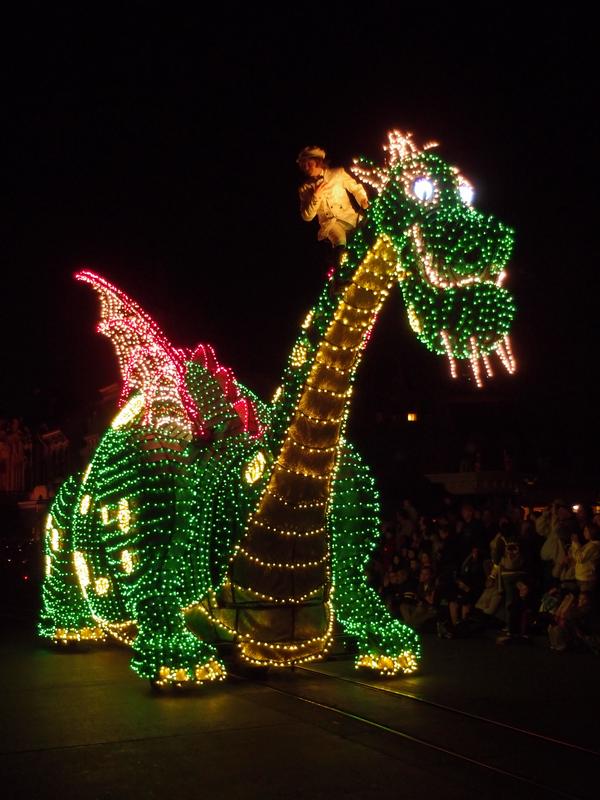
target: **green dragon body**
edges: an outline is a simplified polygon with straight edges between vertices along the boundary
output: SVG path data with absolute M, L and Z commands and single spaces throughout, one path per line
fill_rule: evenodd
M 418 634 L 392 617 L 366 579 L 365 567 L 379 536 L 379 503 L 369 469 L 344 435 L 354 376 L 380 309 L 395 282 L 400 285 L 412 329 L 430 350 L 449 357 L 453 375 L 460 361 L 469 361 L 477 384 L 495 352 L 510 372 L 515 368 L 507 334 L 514 315 L 513 298 L 501 285 L 513 242 L 512 230 L 470 206 L 467 182 L 435 152 L 417 149 L 409 135 L 391 133 L 383 167 L 357 161 L 355 174 L 378 189 L 362 226 L 353 234 L 339 275 L 344 288 L 336 293 L 327 285 L 302 325 L 275 399 L 267 405 L 238 383 L 207 345 L 190 350 L 174 349 L 150 318 L 132 300 L 98 276 L 85 270 L 76 276 L 96 288 L 102 303 L 101 330 L 114 342 L 123 378 L 121 410 L 100 443 L 85 474 L 65 481 L 52 504 L 47 524 L 46 565 L 40 633 L 53 641 L 102 640 L 110 635 L 132 647 L 134 671 L 160 685 L 200 683 L 224 677 L 225 668 L 218 651 L 219 642 L 234 642 L 240 657 L 254 665 L 289 666 L 325 655 L 336 623 L 357 641 L 357 664 L 389 674 L 414 671 L 420 656 Z

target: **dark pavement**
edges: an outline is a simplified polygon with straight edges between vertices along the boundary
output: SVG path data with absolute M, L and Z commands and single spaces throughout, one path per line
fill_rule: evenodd
M 443 640 L 425 635 L 423 667 L 417 675 L 400 679 L 367 681 L 389 691 L 384 694 L 361 686 L 369 677 L 355 671 L 349 660 L 335 660 L 303 670 L 275 674 L 262 683 L 236 678 L 188 693 L 156 696 L 128 667 L 128 651 L 115 647 L 80 653 L 54 652 L 36 642 L 31 621 L 6 616 L 1 651 L 2 728 L 0 754 L 1 790 L 3 798 L 197 798 L 379 798 L 383 793 L 409 797 L 463 798 L 480 797 L 543 798 L 552 794 L 442 752 L 445 741 L 450 751 L 468 745 L 470 720 L 388 693 L 401 692 L 595 750 L 600 750 L 597 689 L 600 658 L 585 654 L 554 655 L 540 638 L 532 646 L 499 647 L 491 639 Z M 565 751 L 553 745 L 548 748 L 549 770 Z M 393 724 L 414 738 L 391 736 L 382 726 Z M 500 748 L 512 747 L 512 731 L 504 728 Z M 587 796 L 583 779 L 566 796 Z M 506 770 L 512 757 L 497 753 L 496 764 Z M 574 757 L 587 759 L 585 768 L 593 771 L 594 757 L 573 751 Z M 377 720 L 379 728 L 362 724 L 360 717 Z M 424 747 L 419 741 L 437 741 L 437 750 Z M 332 713 L 327 704 L 356 715 Z M 478 760 L 480 747 L 472 747 L 474 760 Z M 514 747 L 523 745 L 517 734 Z M 473 728 L 471 738 L 482 735 Z

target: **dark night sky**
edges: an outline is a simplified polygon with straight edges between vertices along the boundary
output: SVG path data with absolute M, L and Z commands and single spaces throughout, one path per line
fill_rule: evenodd
M 597 427 L 598 247 L 589 235 L 595 190 L 591 177 L 597 131 L 590 120 L 594 101 L 592 24 L 561 6 L 551 18 L 519 19 L 520 8 L 488 2 L 485 16 L 447 5 L 443 11 L 403 12 L 399 3 L 311 7 L 315 17 L 294 8 L 274 18 L 258 7 L 227 5 L 209 22 L 193 11 L 166 11 L 167 4 L 127 3 L 118 17 L 59 3 L 55 9 L 13 22 L 5 128 L 9 213 L 5 216 L 0 414 L 58 418 L 118 376 L 110 345 L 94 333 L 98 305 L 90 290 L 70 279 L 82 265 L 97 270 L 137 299 L 178 346 L 210 341 L 243 382 L 269 397 L 275 387 L 298 324 L 321 286 L 315 225 L 302 224 L 297 209 L 295 156 L 304 144 L 321 143 L 338 164 L 359 153 L 378 158 L 388 128 L 412 130 L 418 141 L 437 139 L 442 151 L 477 187 L 477 206 L 514 226 L 518 238 L 508 286 L 516 293 L 519 311 L 513 337 L 521 367 L 519 375 L 486 387 L 480 398 L 509 397 L 510 415 L 542 441 L 555 436 L 558 458 L 576 441 L 591 448 Z M 466 392 L 450 386 L 446 366 L 413 340 L 398 299 L 385 312 L 364 379 L 365 409 L 379 406 L 378 392 L 385 392 L 388 405 L 430 393 Z

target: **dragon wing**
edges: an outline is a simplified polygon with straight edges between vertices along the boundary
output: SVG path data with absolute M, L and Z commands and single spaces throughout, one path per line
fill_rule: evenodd
M 261 436 L 265 428 L 259 419 L 255 405 L 236 381 L 233 371 L 219 363 L 211 345 L 199 345 L 193 350 L 174 348 L 154 321 L 138 305 L 119 289 L 100 276 L 86 269 L 76 273 L 75 278 L 91 285 L 98 294 L 101 302 L 101 319 L 96 329 L 108 337 L 114 345 L 122 377 L 122 387 L 119 406 L 123 406 L 135 396 L 134 419 L 143 414 L 141 421 L 149 427 L 187 439 L 196 438 L 210 440 L 218 428 L 224 436 L 245 431 L 254 437 Z M 192 364 L 194 395 L 190 394 L 187 378 Z
M 143 411 L 143 423 L 156 430 L 161 430 L 189 439 L 196 435 L 203 435 L 204 428 L 195 403 L 186 386 L 186 352 L 173 347 L 155 322 L 128 296 L 100 276 L 88 270 L 82 270 L 75 275 L 76 279 L 89 284 L 96 290 L 101 302 L 101 319 L 96 329 L 107 336 L 114 345 L 122 378 L 122 389 L 118 406 L 123 406 L 135 395 L 142 398 L 139 414 Z

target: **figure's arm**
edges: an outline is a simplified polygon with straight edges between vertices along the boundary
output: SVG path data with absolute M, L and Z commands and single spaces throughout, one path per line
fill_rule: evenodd
M 545 509 L 538 518 L 534 521 L 536 532 L 545 538 L 547 538 L 551 532 L 551 513 L 550 509 Z
M 582 551 L 583 549 L 579 542 L 576 534 L 572 534 L 571 541 L 570 555 L 573 560 L 577 562 L 581 563 L 586 560 L 585 555 Z
M 303 220 L 309 222 L 316 216 L 321 199 L 320 190 L 323 184 L 322 183 L 317 187 L 313 188 L 310 184 L 305 184 L 299 188 L 300 206 L 300 212 Z
M 361 208 L 366 209 L 369 204 L 366 189 L 344 170 L 343 175 L 343 184 L 345 189 L 352 194 L 361 207 Z

